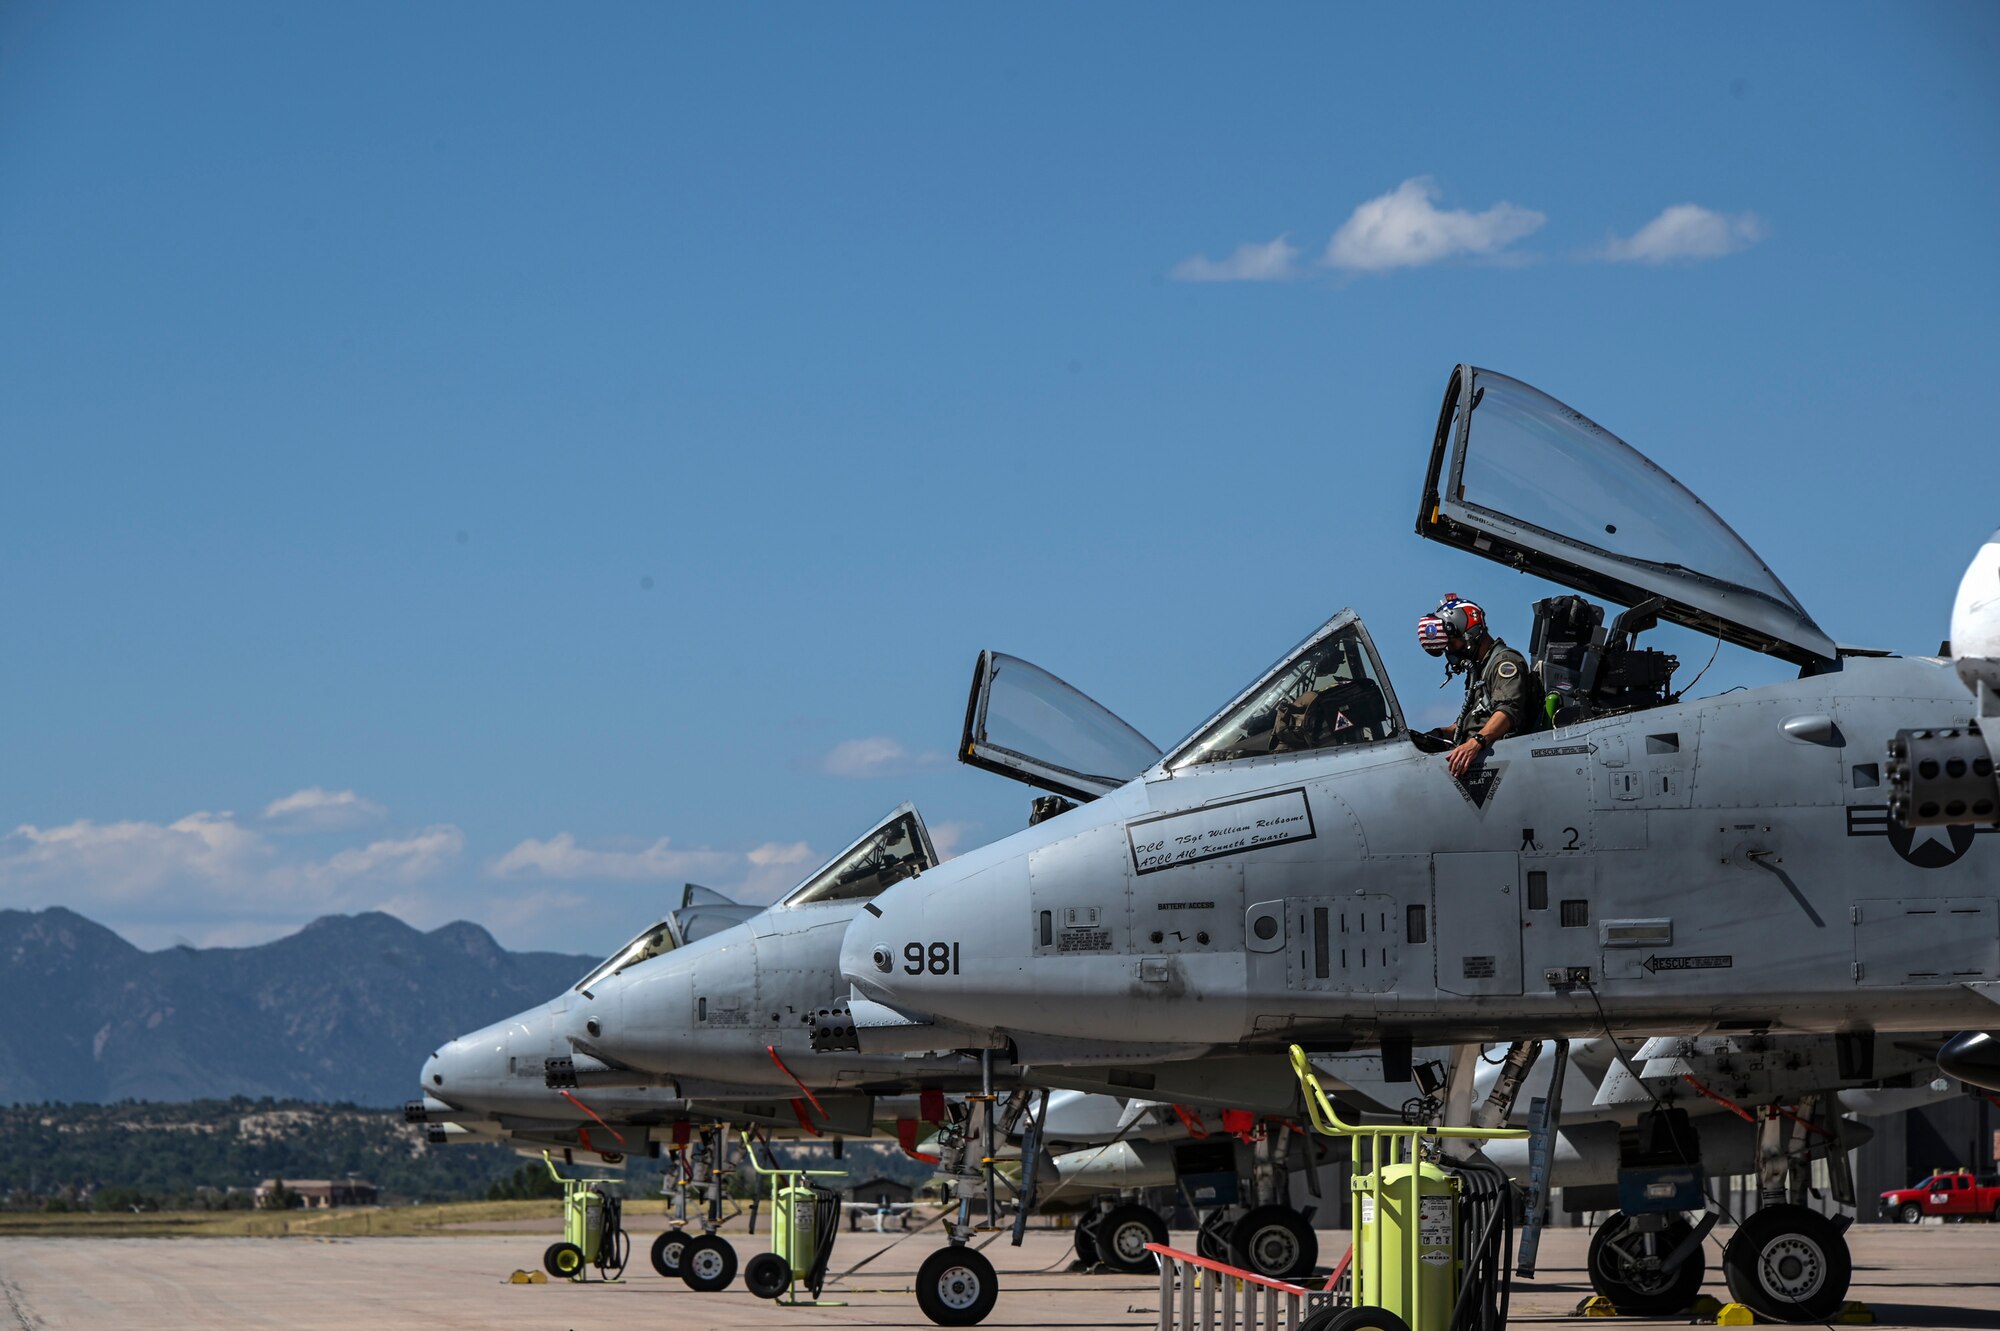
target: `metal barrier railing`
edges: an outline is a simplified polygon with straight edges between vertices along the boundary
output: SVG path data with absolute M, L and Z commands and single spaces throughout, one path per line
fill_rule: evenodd
M 1296 1331 L 1307 1316 L 1334 1305 L 1336 1296 L 1331 1290 L 1310 1290 L 1303 1286 L 1270 1278 L 1161 1244 L 1148 1243 L 1145 1248 L 1156 1255 L 1160 1270 L 1160 1307 L 1155 1331 Z

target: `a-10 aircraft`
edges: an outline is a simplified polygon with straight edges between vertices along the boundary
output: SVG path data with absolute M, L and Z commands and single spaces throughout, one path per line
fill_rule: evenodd
M 883 863 L 882 845 L 922 846 L 921 820 L 904 805 L 765 915 L 725 934 L 603 977 L 561 1019 L 577 1058 L 556 1060 L 569 1077 L 583 1060 L 596 1086 L 671 1081 L 689 1071 L 752 1080 L 798 1078 L 801 1088 L 840 1086 L 883 1094 L 952 1074 L 935 1056 L 910 1057 L 899 1080 L 895 1055 L 814 1047 L 799 1011 L 838 982 L 830 921 L 864 914 L 886 875 L 848 873 L 850 861 Z M 1284 1120 L 1296 1114 L 1289 1084 L 1263 1098 L 1236 1101 L 1234 1125 L 1209 1102 L 1188 1105 L 1136 1099 L 1094 1126 L 1095 1138 L 1110 1144 L 1054 1157 L 1054 1188 L 1130 1189 L 1179 1185 L 1203 1214 L 1198 1244 L 1203 1252 L 1270 1276 L 1292 1279 L 1312 1269 L 1316 1237 L 1285 1186 L 1294 1166 Z M 1888 1048 L 1868 1075 L 1842 1075 L 1830 1053 L 1795 1038 L 1673 1043 L 1671 1052 L 1641 1051 L 1647 1077 L 1666 1080 L 1659 1093 L 1623 1076 L 1610 1057 L 1580 1047 L 1563 1101 L 1580 1101 L 1555 1143 L 1549 1186 L 1612 1185 L 1617 1176 L 1619 1131 L 1653 1095 L 1705 1111 L 1698 1136 L 1717 1168 L 1748 1169 L 1756 1159 L 1752 1134 L 1712 1131 L 1724 1114 L 1721 1098 L 1698 1098 L 1677 1079 L 1695 1074 L 1749 1105 L 1819 1104 L 1821 1121 L 1795 1132 L 1777 1159 L 1780 1186 L 1796 1187 L 1799 1167 L 1865 1141 L 1865 1129 L 1843 1134 L 1832 1093 L 1910 1075 L 1926 1058 Z M 1703 1278 L 1700 1257 L 1658 1270 L 1677 1231 L 1628 1237 L 1625 1221 L 1606 1222 L 1592 1281 L 1628 1310 L 1660 1308 Z M 1165 1223 L 1156 1213 L 1130 1199 L 1094 1208 L 1077 1230 L 1079 1257 L 1126 1270 L 1148 1269 L 1147 1241 L 1165 1241 Z M 1000 1062 L 994 1077 L 1000 1089 L 1083 1080 L 1118 1086 L 1208 1064 L 1136 1064 L 1116 1049 L 1092 1066 Z M 1059 1091 L 1035 1124 L 1043 1147 L 1093 1139 L 1088 1117 L 1071 1114 L 1103 1099 Z M 1323 1060 L 1360 1106 L 1395 1110 L 1404 1097 L 1357 1080 L 1348 1060 Z M 1268 1056 L 1224 1060 L 1239 1095 L 1263 1082 L 1245 1073 L 1259 1065 L 1275 1073 L 1284 1061 Z M 1458 1083 L 1489 1105 L 1492 1068 L 1468 1065 Z M 751 1016 L 715 1023 L 709 1013 L 747 1011 Z M 828 883 L 854 884 L 830 902 Z M 961 1064 L 956 1085 L 966 1087 L 970 1066 Z M 1068 1042 L 1068 1057 L 1078 1057 L 1084 1042 Z M 911 871 L 931 868 L 923 855 Z
M 799 1001 L 836 983 L 828 915 L 860 909 L 884 885 L 935 864 L 920 817 L 906 804 L 805 880 L 782 904 L 763 913 L 690 887 L 681 907 L 620 949 L 557 999 L 443 1045 L 423 1066 L 424 1096 L 409 1107 L 439 1140 L 496 1140 L 616 1160 L 626 1152 L 668 1154 L 680 1220 L 652 1244 L 653 1267 L 703 1290 L 728 1284 L 735 1254 L 713 1230 L 724 1141 L 711 1125 L 753 1126 L 775 1133 L 865 1137 L 876 1122 L 895 1122 L 908 1150 L 918 1120 L 944 1117 L 913 1094 L 896 1103 L 885 1092 L 972 1083 L 968 1061 L 815 1052 L 793 1032 Z M 1098 1190 L 1125 1195 L 1094 1206 L 1076 1232 L 1079 1257 L 1129 1271 L 1150 1268 L 1143 1243 L 1167 1237 L 1162 1217 L 1128 1197 L 1135 1187 L 1180 1187 L 1204 1214 L 1197 1245 L 1207 1254 L 1286 1279 L 1309 1272 L 1317 1254 L 1310 1205 L 1296 1209 L 1287 1183 L 1303 1140 L 1286 1131 L 1289 1101 L 1265 1104 L 1263 1114 L 1060 1091 L 1035 1115 L 1043 1196 Z M 1791 1040 L 1699 1049 L 1680 1041 L 1667 1064 L 1641 1056 L 1671 1101 L 1690 1071 L 1750 1104 L 1801 1101 L 1840 1083 L 1825 1057 Z M 1617 1126 L 1643 1097 L 1584 1042 L 1563 1099 L 1572 1106 L 1554 1153 L 1553 1186 L 1606 1185 L 1615 1177 Z M 1622 1241 L 1614 1220 L 1592 1266 L 1593 1285 L 1629 1309 L 1663 1306 L 1701 1277 L 1701 1262 L 1685 1264 L 1669 1278 L 1645 1267 L 1644 1239 Z M 1320 1060 L 1357 1107 L 1395 1110 L 1403 1096 L 1381 1077 L 1379 1057 L 1337 1056 Z M 1717 1100 L 1703 1099 L 1702 1139 L 1717 1166 L 1744 1168 L 1749 1146 L 1707 1130 L 1721 1115 Z M 1798 1161 L 1861 1138 L 1839 1133 L 1794 1147 Z M 1481 1062 L 1469 1083 L 1476 1099 L 1490 1104 L 1496 1068 Z M 778 1007 L 762 1020 L 706 1023 L 706 1013 Z M 689 1194 L 708 1202 L 708 1216 L 687 1216 Z M 1907 1079 L 1911 1060 L 1874 1071 Z M 1090 1141 L 1109 1144 L 1048 1156 L 1049 1150 Z M 679 1092 L 697 1086 L 716 1100 L 685 1100 Z M 1011 1086 L 1022 1071 L 1010 1065 L 1000 1075 Z M 589 1085 L 576 1092 L 580 1057 Z
M 1995 680 L 1944 658 L 1838 647 L 1756 554 L 1701 501 L 1621 439 L 1554 399 L 1508 376 L 1460 365 L 1451 375 L 1422 487 L 1417 533 L 1575 590 L 1537 603 L 1529 659 L 1546 699 L 1549 724 L 1500 739 L 1462 779 L 1449 774 L 1440 741 L 1411 730 L 1359 617 L 1342 611 L 1139 775 L 986 740 L 1009 677 L 989 670 L 968 707 L 965 753 L 1084 803 L 888 890 L 848 930 L 841 957 L 857 1033 L 911 1032 L 909 1047 L 1036 1049 L 1145 1031 L 1166 1060 L 1182 1050 L 1379 1047 L 1395 1069 L 1418 1043 L 1753 1032 L 1832 1035 L 1844 1071 L 1863 1076 L 1888 1035 L 2000 1025 L 2000 842 L 1987 843 L 1994 819 Z M 1764 1207 L 1732 1240 L 1732 1290 L 1770 1316 L 1818 1319 L 1846 1292 L 1846 1242 L 1825 1220 L 1784 1202 Z M 1796 681 L 1698 699 L 1672 688 L 1675 661 L 1639 642 L 1663 618 L 1797 665 Z M 1625 607 L 1608 622 L 1591 596 Z M 1075 703 L 1032 696 L 1045 712 Z M 1804 1251 L 1804 1265 L 1763 1257 Z

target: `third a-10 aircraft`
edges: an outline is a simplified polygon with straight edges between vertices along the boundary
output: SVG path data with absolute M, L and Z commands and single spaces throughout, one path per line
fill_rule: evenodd
M 1878 1034 L 1990 1027 L 2000 1012 L 2000 842 L 1988 842 L 1995 818 L 1996 687 L 1960 642 L 1960 661 L 1837 646 L 1757 555 L 1708 507 L 1635 449 L 1572 409 L 1514 378 L 1462 365 L 1451 375 L 1422 487 L 1417 533 L 1574 589 L 1536 604 L 1529 659 L 1546 697 L 1549 724 L 1500 739 L 1464 778 L 1451 777 L 1438 740 L 1410 730 L 1367 631 L 1352 611 L 1338 614 L 1141 774 L 1091 763 L 1096 749 L 1027 749 L 1011 738 L 1045 732 L 1037 717 L 1078 714 L 1077 697 L 1040 690 L 1032 673 L 985 667 L 969 706 L 963 755 L 1086 803 L 891 888 L 849 927 L 840 959 L 860 1035 L 1017 1050 L 1117 1033 L 1171 1050 L 1379 1047 L 1394 1067 L 1414 1044 L 1578 1036 L 1758 1032 L 1831 1034 L 1849 1071 L 1867 1067 Z M 1797 665 L 1795 681 L 1698 699 L 1673 690 L 1674 661 L 1638 641 L 1663 618 Z M 1837 1231 L 1771 1206 L 1752 1248 L 1818 1253 L 1806 1275 L 1770 1290 L 1772 1307 L 1815 1318 L 1846 1257 Z M 1984 633 L 2000 618 L 2000 597 L 1982 596 Z M 1591 596 L 1625 607 L 1609 623 Z M 1105 714 L 1090 734 L 1123 733 Z

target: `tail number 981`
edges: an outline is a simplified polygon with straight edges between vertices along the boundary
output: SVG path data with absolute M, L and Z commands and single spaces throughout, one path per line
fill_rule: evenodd
M 903 945 L 904 973 L 914 976 L 927 973 L 933 975 L 959 974 L 960 970 L 959 959 L 959 943 L 941 941 L 926 943 L 912 941 Z

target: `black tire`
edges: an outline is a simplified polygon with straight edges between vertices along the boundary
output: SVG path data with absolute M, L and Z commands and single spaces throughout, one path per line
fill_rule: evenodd
M 575 1278 L 585 1266 L 583 1251 L 576 1245 L 563 1240 L 549 1246 L 545 1251 L 543 1263 L 545 1271 L 552 1277 L 563 1279 Z
M 1270 1205 L 1253 1208 L 1230 1228 L 1228 1242 L 1230 1264 L 1268 1278 L 1287 1280 L 1310 1274 L 1317 1263 L 1318 1249 L 1316 1234 L 1297 1212 L 1285 1206 Z
M 1706 1256 L 1699 1246 L 1672 1272 L 1661 1270 L 1657 1263 L 1691 1234 L 1692 1228 L 1684 1219 L 1671 1220 L 1665 1228 L 1650 1235 L 1634 1230 L 1630 1217 L 1615 1214 L 1600 1225 L 1589 1243 L 1586 1266 L 1593 1290 L 1610 1301 L 1621 1316 L 1667 1316 L 1690 1308 L 1706 1276 Z
M 679 1229 L 673 1229 L 660 1234 L 652 1243 L 650 1251 L 651 1264 L 659 1275 L 669 1278 L 679 1277 L 681 1271 L 681 1260 L 686 1246 L 691 1240 L 687 1233 Z
M 932 1323 L 942 1326 L 971 1326 L 983 1321 L 996 1305 L 998 1289 L 997 1277 L 991 1264 L 981 1253 L 968 1247 L 953 1245 L 933 1252 L 921 1265 L 916 1279 L 916 1294 L 920 1309 Z
M 1085 1223 L 1079 1223 L 1073 1233 L 1073 1244 L 1077 1262 L 1085 1271 L 1093 1268 L 1099 1263 L 1100 1256 L 1093 1232 L 1094 1227 Z
M 743 1267 L 743 1278 L 746 1289 L 755 1296 L 764 1299 L 777 1299 L 791 1287 L 792 1272 L 788 1261 L 772 1252 L 764 1252 L 752 1257 Z
M 1851 1259 L 1845 1239 L 1831 1221 L 1800 1205 L 1781 1204 L 1765 1207 L 1745 1220 L 1724 1250 L 1723 1268 L 1732 1299 L 1746 1306 L 1761 1319 L 1786 1322 L 1824 1322 L 1842 1307 L 1852 1275 Z
M 1907 1224 L 1919 1224 L 1923 1217 L 1921 1207 L 1916 1203 L 1905 1203 L 1898 1210 L 1898 1217 L 1901 1222 Z
M 1234 1261 L 1228 1244 L 1231 1223 L 1223 1212 L 1218 1212 L 1198 1229 L 1196 1247 L 1197 1255 L 1208 1260 L 1229 1264 Z
M 1102 1265 L 1113 1271 L 1129 1274 L 1157 1273 L 1158 1265 L 1155 1255 L 1144 1248 L 1146 1243 L 1165 1243 L 1168 1237 L 1167 1227 L 1161 1217 L 1149 1207 L 1132 1202 L 1112 1207 L 1095 1226 L 1094 1240 Z
M 1345 1309 L 1329 1308 L 1313 1314 L 1300 1323 L 1299 1331 L 1410 1331 L 1407 1323 L 1397 1315 L 1383 1308 L 1362 1305 Z
M 680 1275 L 690 1288 L 698 1292 L 718 1292 L 728 1287 L 735 1277 L 737 1269 L 737 1258 L 732 1246 L 718 1235 L 710 1234 L 691 1240 L 683 1250 Z

